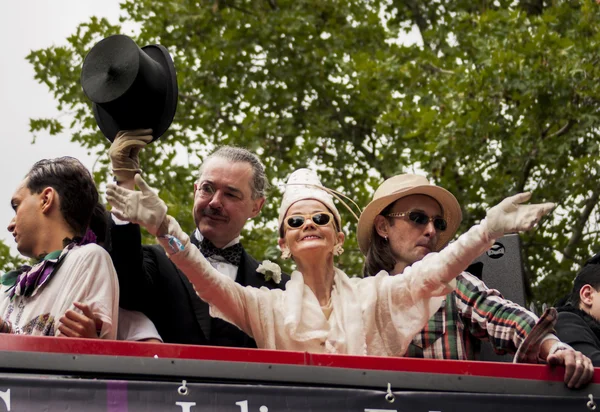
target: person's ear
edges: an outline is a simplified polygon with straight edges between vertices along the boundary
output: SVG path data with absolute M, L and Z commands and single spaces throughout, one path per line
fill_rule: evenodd
M 337 243 L 341 245 L 343 245 L 343 244 L 345 240 L 345 234 L 342 232 L 338 232 L 337 235 Z
M 291 253 L 285 241 L 285 239 L 280 238 L 278 241 L 279 246 L 281 250 L 281 257 L 282 259 L 286 259 L 293 258 L 291 255 Z
M 261 197 L 253 201 L 253 206 L 251 214 L 251 218 L 253 218 L 257 216 L 260 212 L 265 202 L 265 197 Z
M 379 215 L 375 217 L 374 222 L 374 227 L 380 237 L 387 238 L 389 235 L 389 220 L 384 217 L 385 216 Z
M 587 284 L 580 289 L 580 301 L 587 306 L 591 306 L 593 302 L 596 290 L 591 286 L 591 285 Z
M 45 214 L 49 213 L 52 209 L 53 205 L 58 202 L 58 195 L 54 188 L 50 187 L 46 187 L 40 194 L 41 211 Z

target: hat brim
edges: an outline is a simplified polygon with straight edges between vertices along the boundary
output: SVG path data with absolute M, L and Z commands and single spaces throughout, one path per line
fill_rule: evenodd
M 178 88 L 175 67 L 170 55 L 165 47 L 161 45 L 147 45 L 141 49 L 151 58 L 163 66 L 168 77 L 167 86 L 165 97 L 164 108 L 160 116 L 154 119 L 147 125 L 140 125 L 140 128 L 147 128 L 152 129 L 153 142 L 161 137 L 167 130 L 173 121 L 176 111 L 178 100 Z M 122 129 L 112 116 L 104 109 L 93 102 L 93 112 L 99 128 L 106 137 L 112 142 L 117 134 Z
M 357 233 L 357 239 L 361 252 L 366 255 L 370 246 L 374 223 L 375 218 L 389 205 L 397 200 L 410 195 L 426 195 L 436 200 L 442 208 L 444 218 L 447 222 L 447 227 L 445 231 L 441 232 L 436 247 L 436 251 L 441 250 L 452 238 L 458 229 L 462 220 L 462 212 L 459 204 L 455 197 L 448 191 L 438 186 L 430 185 L 421 185 L 413 187 L 399 190 L 393 193 L 374 200 L 368 204 L 361 214 L 358 224 Z

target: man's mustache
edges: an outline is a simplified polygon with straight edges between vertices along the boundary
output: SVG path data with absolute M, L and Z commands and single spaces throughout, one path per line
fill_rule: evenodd
M 206 207 L 201 210 L 201 214 L 205 216 L 228 218 L 218 209 L 213 208 L 209 207 Z

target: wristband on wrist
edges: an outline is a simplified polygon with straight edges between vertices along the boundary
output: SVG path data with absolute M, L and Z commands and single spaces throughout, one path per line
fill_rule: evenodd
M 161 239 L 165 239 L 167 241 L 167 245 L 166 245 L 169 249 L 167 251 L 169 255 L 173 255 L 179 252 L 184 250 L 184 246 L 179 239 L 171 235 L 167 234 L 168 235 L 160 236 Z
M 572 347 L 565 343 L 560 341 L 556 341 L 551 347 L 548 353 L 548 356 L 552 355 L 558 352 L 563 350 L 572 349 Z

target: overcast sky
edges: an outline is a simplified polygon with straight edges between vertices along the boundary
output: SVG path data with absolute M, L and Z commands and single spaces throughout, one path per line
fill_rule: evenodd
M 3 128 L 1 139 L 3 154 L 0 166 L 0 237 L 17 253 L 12 235 L 5 229 L 13 215 L 10 205 L 11 195 L 34 162 L 41 159 L 68 155 L 78 158 L 91 170 L 94 164 L 95 158 L 88 156 L 85 150 L 70 141 L 68 134 L 57 136 L 49 136 L 43 133 L 38 134 L 35 144 L 31 144 L 33 137 L 29 132 L 29 119 L 57 116 L 56 104 L 46 86 L 35 82 L 33 69 L 24 58 L 30 51 L 55 45 L 64 45 L 68 36 L 74 33 L 78 24 L 88 21 L 91 16 L 106 17 L 111 23 L 116 24 L 120 15 L 119 0 L 21 0 L 4 3 L 0 15 L 0 48 L 2 55 L 0 66 L 0 124 Z M 415 32 L 401 38 L 402 43 L 410 44 L 419 41 L 419 35 Z
M 91 170 L 95 159 L 87 155 L 86 151 L 71 142 L 68 135 L 54 136 L 39 133 L 35 144 L 31 144 L 33 136 L 29 132 L 29 118 L 49 117 L 57 114 L 54 101 L 46 86 L 35 82 L 33 69 L 24 58 L 32 50 L 66 43 L 65 38 L 74 33 L 77 25 L 88 20 L 90 16 L 105 17 L 116 24 L 120 13 L 118 0 L 21 0 L 3 3 L 0 19 L 0 47 L 2 55 L 0 66 L 0 123 L 3 129 L 1 138 L 3 155 L 0 162 L 0 237 L 17 253 L 13 239 L 6 228 L 13 214 L 10 204 L 11 195 L 31 166 L 37 160 L 67 155 L 78 158 Z

